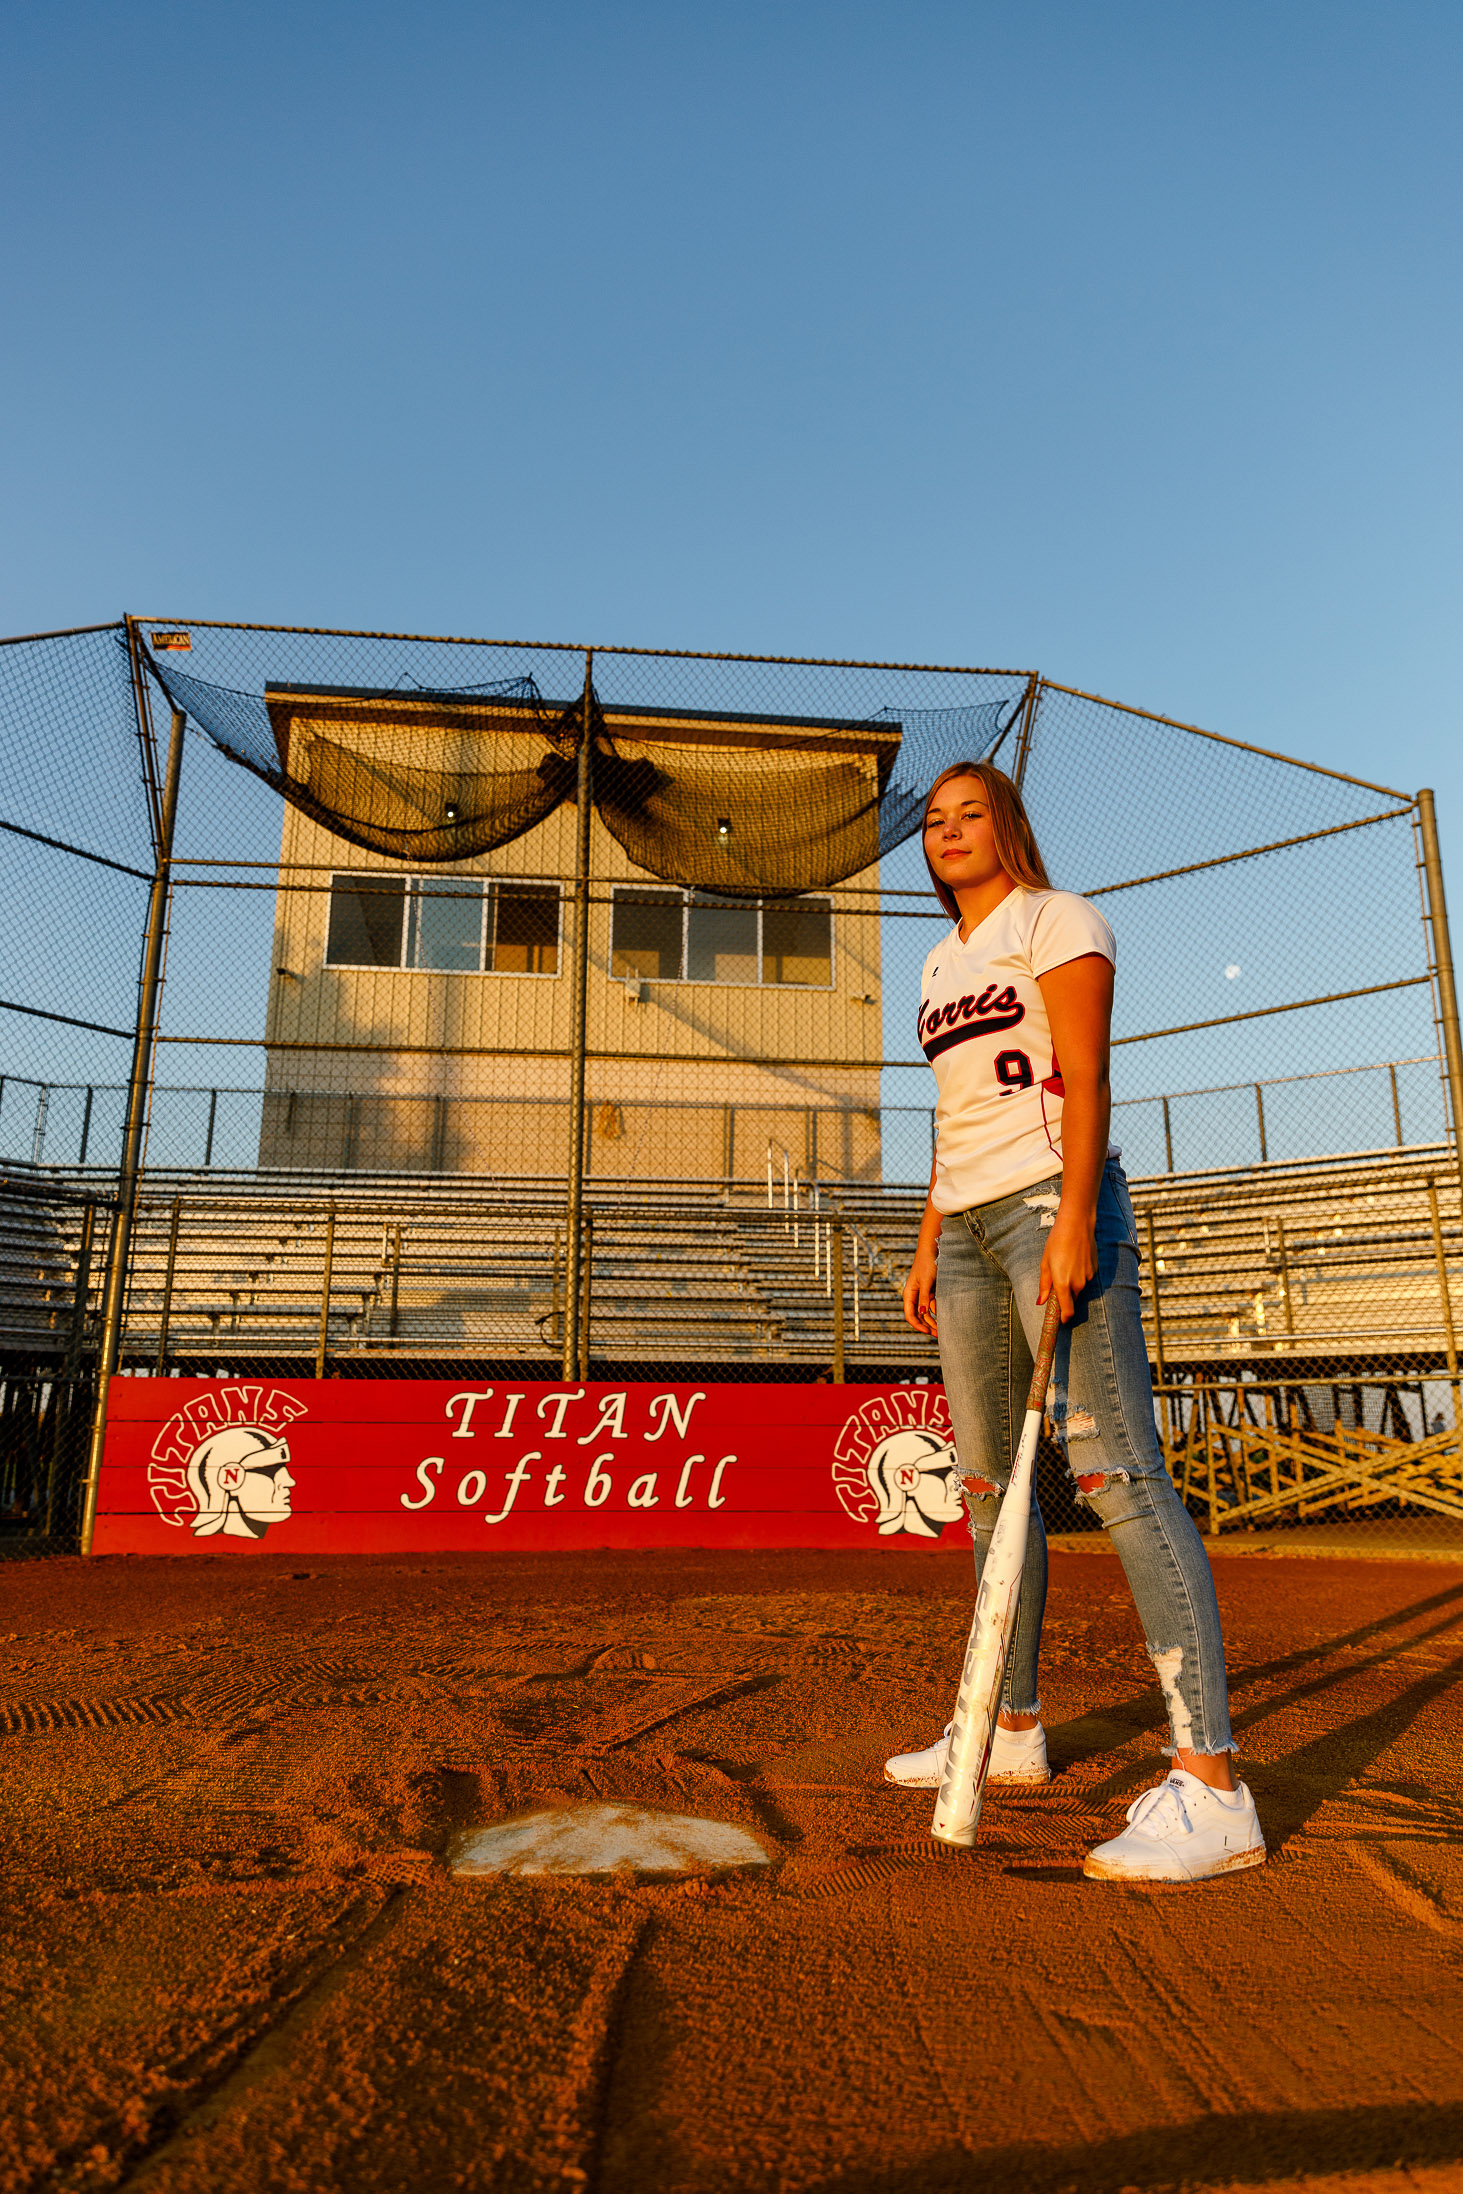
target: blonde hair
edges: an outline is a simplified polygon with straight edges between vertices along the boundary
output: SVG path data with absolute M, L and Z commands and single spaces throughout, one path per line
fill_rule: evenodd
M 1016 884 L 1045 891 L 1052 888 L 1018 789 L 1013 780 L 989 762 L 957 761 L 940 772 L 926 796 L 925 815 L 942 787 L 955 778 L 974 777 L 984 788 L 996 854 L 1003 868 Z M 949 885 L 937 874 L 926 851 L 926 862 L 937 897 L 953 921 L 961 918 L 958 902 Z

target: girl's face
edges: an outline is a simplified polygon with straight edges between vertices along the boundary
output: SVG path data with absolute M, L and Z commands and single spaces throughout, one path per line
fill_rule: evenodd
M 936 875 L 955 893 L 989 884 L 1005 875 L 995 848 L 985 787 L 979 778 L 968 776 L 949 779 L 941 785 L 926 810 L 923 838 L 926 855 Z

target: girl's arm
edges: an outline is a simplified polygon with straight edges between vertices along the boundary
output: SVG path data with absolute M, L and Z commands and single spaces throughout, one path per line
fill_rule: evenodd
M 937 1331 L 935 1298 L 936 1278 L 936 1246 L 941 1229 L 941 1215 L 934 1208 L 932 1201 L 936 1165 L 932 1159 L 929 1194 L 922 1220 L 913 1261 L 903 1291 L 904 1310 L 907 1322 L 918 1330 L 934 1336 Z
M 1065 1090 L 1062 1113 L 1062 1192 L 1055 1221 L 1048 1233 L 1042 1261 L 1039 1304 L 1056 1290 L 1064 1323 L 1072 1318 L 1075 1298 L 1097 1270 L 1095 1227 L 1098 1194 L 1108 1147 L 1110 1117 L 1109 1050 L 1114 969 L 1103 955 L 1087 954 L 1054 968 L 1038 978 Z

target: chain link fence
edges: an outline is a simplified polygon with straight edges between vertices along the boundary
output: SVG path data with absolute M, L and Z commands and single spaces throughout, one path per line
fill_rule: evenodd
M 6 915 L 15 944 L 0 1015 L 0 1345 L 4 1345 L 4 1528 L 13 1544 L 53 1543 L 85 1527 L 86 1438 L 112 1372 L 916 1381 L 939 1377 L 934 1346 L 903 1324 L 900 1296 L 931 1168 L 933 1087 L 914 1040 L 922 961 L 945 928 L 917 843 L 925 785 L 951 759 L 993 758 L 1020 779 L 1053 879 L 1096 899 L 1119 938 L 1113 1113 L 1139 1216 L 1156 1415 L 1174 1475 L 1204 1527 L 1435 1545 L 1463 1524 L 1453 1292 L 1463 1240 L 1450 1090 L 1463 1083 L 1430 798 L 1388 791 L 1012 671 L 717 657 L 136 620 L 0 645 Z M 1042 1494 L 1053 1529 L 1084 1528 L 1050 1448 Z

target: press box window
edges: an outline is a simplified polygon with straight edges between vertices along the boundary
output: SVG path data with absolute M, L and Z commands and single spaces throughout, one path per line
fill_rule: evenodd
M 443 877 L 417 880 L 409 898 L 405 965 L 419 969 L 471 972 L 482 970 L 484 950 L 484 918 L 488 902 L 481 882 L 470 878 Z
M 612 975 L 621 978 L 636 976 L 653 980 L 676 980 L 681 976 L 684 936 L 684 897 L 680 892 L 629 889 L 615 891 L 613 908 Z
M 693 895 L 687 910 L 686 976 L 688 980 L 748 984 L 759 981 L 759 908 L 755 905 L 718 903 Z
M 337 876 L 332 885 L 326 964 L 331 966 L 390 967 L 443 972 L 484 972 L 553 975 L 559 970 L 559 889 L 554 885 L 443 876 L 417 877 Z
M 406 900 L 406 878 L 398 876 L 336 876 L 332 881 L 326 965 L 398 968 L 402 963 L 403 922 Z
M 616 890 L 613 910 L 612 975 L 658 981 L 683 980 L 747 985 L 766 984 L 829 987 L 832 981 L 831 901 L 816 898 L 763 906 L 755 903 L 719 901 L 707 895 L 632 887 Z
M 764 983 L 822 987 L 831 986 L 831 902 L 811 899 L 765 906 L 762 911 L 762 979 Z
M 551 975 L 558 973 L 560 897 L 557 885 L 499 884 L 490 886 L 487 921 L 486 966 L 493 972 Z

